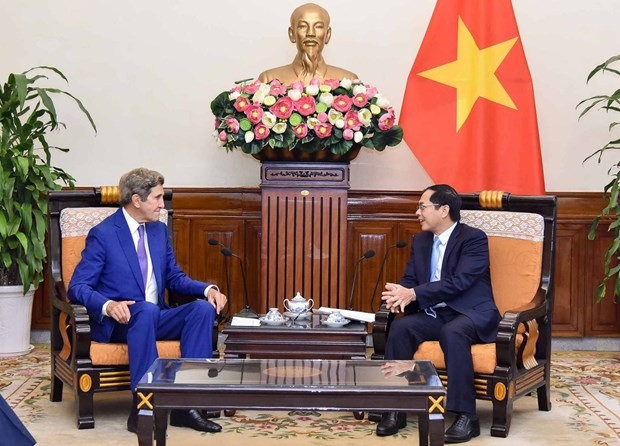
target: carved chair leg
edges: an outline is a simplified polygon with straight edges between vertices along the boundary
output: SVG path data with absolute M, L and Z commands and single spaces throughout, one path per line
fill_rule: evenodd
M 93 407 L 94 392 L 83 392 L 79 388 L 75 390 L 75 395 L 77 418 L 77 425 L 78 429 L 91 429 L 95 427 Z
M 538 407 L 540 411 L 549 411 L 551 410 L 550 387 L 547 383 L 542 386 L 536 390 L 537 393 Z
M 62 401 L 63 386 L 64 384 L 62 380 L 57 377 L 52 373 L 51 387 L 50 392 L 50 401 L 54 402 L 58 402 Z
M 504 400 L 501 401 L 493 400 L 493 423 L 490 431 L 492 436 L 506 438 L 508 435 L 510 427 L 513 403 L 513 399 L 507 396 Z

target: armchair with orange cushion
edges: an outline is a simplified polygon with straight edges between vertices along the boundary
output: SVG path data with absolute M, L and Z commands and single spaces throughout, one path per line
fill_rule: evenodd
M 485 231 L 489 240 L 490 268 L 494 299 L 503 317 L 495 343 L 473 345 L 472 350 L 477 398 L 492 401 L 493 408 L 492 436 L 506 437 L 509 431 L 514 400 L 535 390 L 537 394 L 539 410 L 550 411 L 550 380 L 551 326 L 553 302 L 553 279 L 556 231 L 556 198 L 549 196 L 515 196 L 497 191 L 486 191 L 476 195 L 462 195 L 463 203 L 461 214 L 461 222 Z M 374 359 L 382 359 L 385 349 L 385 344 L 394 315 L 383 304 L 377 313 L 373 333 Z M 413 359 L 432 360 L 445 386 L 450 386 L 446 376 L 444 356 L 438 341 L 422 342 Z
M 86 237 L 89 230 L 118 209 L 118 186 L 109 186 L 87 190 L 58 191 L 49 193 L 49 252 L 48 264 L 51 294 L 51 401 L 61 401 L 64 383 L 73 390 L 77 411 L 77 425 L 78 429 L 95 428 L 93 402 L 95 393 L 130 389 L 127 345 L 118 343 L 99 343 L 91 340 L 89 318 L 85 306 L 68 303 L 67 288 L 74 270 L 80 260 Z M 180 341 L 157 341 L 159 357 L 172 358 L 180 357 Z M 165 208 L 161 213 L 160 220 L 168 224 L 170 237 L 172 237 L 172 191 L 167 189 L 164 196 Z M 189 297 L 169 295 L 169 304 L 173 306 L 186 302 Z M 213 355 L 217 358 L 217 325 L 215 325 L 213 335 Z

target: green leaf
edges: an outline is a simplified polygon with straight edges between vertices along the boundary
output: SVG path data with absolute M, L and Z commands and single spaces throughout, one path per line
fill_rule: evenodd
M 600 216 L 596 216 L 593 220 L 592 224 L 588 233 L 588 239 L 593 241 L 596 237 L 596 233 L 600 220 Z
M 45 107 L 50 113 L 52 116 L 53 121 L 57 121 L 57 117 L 55 108 L 54 104 L 52 100 L 47 93 L 45 89 L 41 88 L 35 88 L 38 93 Z
M 28 78 L 23 74 L 13 74 L 15 80 L 15 84 L 20 108 L 24 106 L 27 94 Z
M 226 108 L 229 102 L 229 91 L 224 91 L 217 96 L 211 103 L 211 110 L 214 115 L 221 118 L 225 113 Z
M 28 252 L 28 242 L 25 234 L 21 232 L 17 232 L 15 235 L 19 241 L 23 248 L 25 252 Z
M 8 233 L 8 226 L 6 217 L 1 208 L 0 211 L 0 236 L 2 239 L 6 238 L 6 237 Z
M 8 269 L 12 264 L 12 260 L 10 254 L 6 252 L 2 252 L 1 255 L 2 261 L 4 265 L 4 267 Z

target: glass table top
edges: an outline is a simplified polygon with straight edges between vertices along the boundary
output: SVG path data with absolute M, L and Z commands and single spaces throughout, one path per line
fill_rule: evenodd
M 326 322 L 327 315 L 317 314 L 311 314 L 305 319 L 295 319 L 286 315 L 284 321 L 279 325 L 272 325 L 262 322 L 260 326 L 232 326 L 230 322 L 225 325 L 224 331 L 237 330 L 257 330 L 298 331 L 336 330 L 341 331 L 358 331 L 362 332 L 366 330 L 366 323 L 352 320 L 345 325 L 327 325 Z M 263 317 L 264 313 L 259 316 Z
M 293 359 L 166 359 L 158 358 L 139 383 L 144 384 L 153 384 L 159 387 L 174 386 L 216 386 L 220 387 L 230 385 L 236 388 L 240 386 L 315 387 L 320 388 L 325 387 L 388 388 L 414 386 L 435 387 L 443 387 L 431 361 L 380 361 L 358 360 L 315 360 Z

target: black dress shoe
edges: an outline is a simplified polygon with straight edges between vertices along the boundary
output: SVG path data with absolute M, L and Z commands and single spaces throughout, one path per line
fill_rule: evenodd
M 220 432 L 223 428 L 219 425 L 209 420 L 203 418 L 198 410 L 193 409 L 189 410 L 172 410 L 170 416 L 170 425 L 178 427 L 189 427 L 197 431 L 213 433 Z
M 377 426 L 376 433 L 377 436 L 389 436 L 398 433 L 399 429 L 406 427 L 407 422 L 406 418 L 406 414 L 403 412 L 383 412 L 381 419 Z
M 480 435 L 480 429 L 478 417 L 473 418 L 473 419 L 468 416 L 463 414 L 459 414 L 451 426 L 445 431 L 445 443 L 460 443 L 469 441 L 472 438 Z

